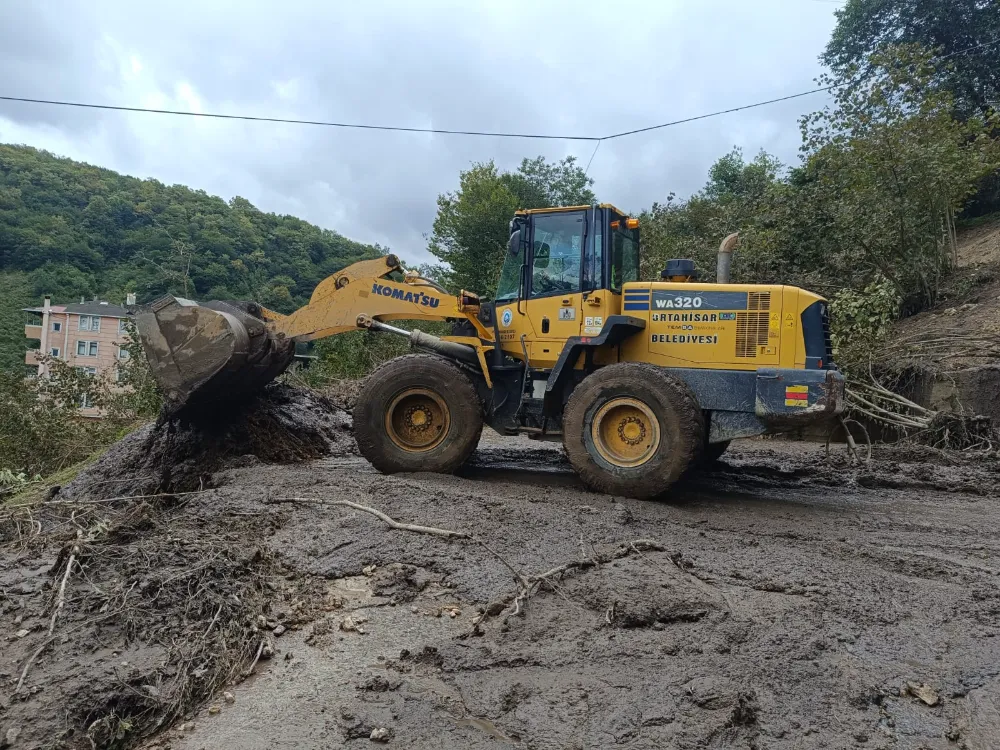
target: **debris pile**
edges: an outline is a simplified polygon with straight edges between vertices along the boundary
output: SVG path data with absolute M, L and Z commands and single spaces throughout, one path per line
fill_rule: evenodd
M 313 393 L 277 384 L 228 415 L 208 415 L 199 421 L 177 418 L 148 426 L 126 437 L 71 483 L 40 504 L 10 505 L 0 511 L 0 616 L 17 623 L 17 636 L 4 646 L 0 679 L 9 689 L 0 708 L 0 748 L 5 734 L 19 736 L 18 746 L 125 748 L 183 718 L 220 688 L 242 680 L 258 662 L 275 654 L 274 638 L 301 618 L 309 618 L 310 603 L 323 599 L 307 578 L 290 581 L 266 541 L 285 520 L 286 513 L 255 498 L 212 490 L 214 472 L 252 463 L 288 463 L 353 450 L 349 417 Z
M 107 451 L 102 458 L 63 489 L 60 496 L 66 499 L 88 499 L 182 492 L 204 489 L 211 486 L 211 475 L 251 456 L 264 463 L 289 463 L 354 451 L 350 417 L 320 394 L 275 383 L 251 400 L 234 406 L 225 413 L 204 413 L 191 417 L 183 415 L 149 425 L 131 434 Z
M 885 387 L 872 376 L 867 380 L 849 380 L 847 389 L 850 411 L 855 417 L 888 427 L 917 443 L 945 450 L 993 452 L 996 447 L 997 431 L 990 417 L 957 411 L 937 411 L 923 406 Z

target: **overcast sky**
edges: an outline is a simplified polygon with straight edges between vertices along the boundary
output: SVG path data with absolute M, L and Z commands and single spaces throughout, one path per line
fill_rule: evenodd
M 0 95 L 186 110 L 453 129 L 604 135 L 808 90 L 821 69 L 817 60 L 833 28 L 836 3 L 829 0 L 621 0 L 615 2 L 371 0 L 209 0 L 146 4 L 116 0 L 0 0 Z M 0 102 L 0 142 L 27 144 L 132 175 L 185 184 L 226 198 L 242 195 L 264 210 L 296 215 L 362 242 L 380 242 L 412 261 L 427 260 L 425 235 L 431 231 L 437 194 L 456 188 L 459 170 L 492 158 L 503 168 L 515 168 L 522 157 L 576 155 L 585 165 L 594 149 L 591 143 L 372 132 L 100 111 Z M 798 117 L 823 105 L 823 94 L 603 143 L 590 170 L 599 199 L 636 212 L 674 191 L 683 197 L 702 186 L 710 163 L 736 145 L 749 157 L 762 148 L 794 163 L 799 143 Z

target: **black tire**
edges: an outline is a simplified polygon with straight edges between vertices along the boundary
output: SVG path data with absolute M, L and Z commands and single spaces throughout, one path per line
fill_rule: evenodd
M 420 354 L 400 357 L 388 362 L 372 373 L 361 388 L 353 413 L 355 435 L 361 455 L 382 473 L 413 472 L 451 473 L 464 464 L 478 444 L 483 425 L 482 405 L 471 381 L 458 367 L 438 357 Z M 419 414 L 420 424 L 413 424 L 413 418 Z
M 662 368 L 642 363 L 621 363 L 604 367 L 587 377 L 573 392 L 565 408 L 563 420 L 563 443 L 570 462 L 588 487 L 601 492 L 645 499 L 659 495 L 683 475 L 686 469 L 699 458 L 705 443 L 705 425 L 704 416 L 693 393 L 687 385 Z M 601 437 L 603 429 L 616 426 L 624 449 L 639 452 L 632 460 L 642 462 L 635 465 L 624 465 L 628 459 L 616 463 L 613 442 Z M 656 438 L 646 429 L 643 415 L 628 409 L 643 409 L 656 419 Z M 641 425 L 639 434 L 628 438 L 622 429 L 630 422 Z M 629 406 L 630 402 L 638 402 L 642 407 Z M 642 441 L 625 444 L 629 439 Z
M 711 465 L 718 461 L 727 450 L 731 442 L 729 440 L 720 442 L 706 444 L 703 451 L 701 459 L 701 464 L 707 466 Z

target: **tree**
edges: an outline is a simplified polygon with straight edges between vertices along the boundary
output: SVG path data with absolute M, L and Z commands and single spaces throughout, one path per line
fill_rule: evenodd
M 27 281 L 28 302 L 20 295 L 0 294 L 0 320 L 22 319 L 21 308 L 49 293 L 57 303 L 96 295 L 121 303 L 125 291 L 135 291 L 141 303 L 167 293 L 198 299 L 245 297 L 286 313 L 306 303 L 319 280 L 356 261 L 377 256 L 382 248 L 355 242 L 296 218 L 264 213 L 238 195 L 229 202 L 182 186 L 166 186 L 154 180 L 140 180 L 26 147 L 0 145 L 0 273 Z M 22 373 L 25 339 L 0 335 L 0 362 Z
M 873 346 L 903 309 L 917 310 L 936 302 L 941 282 L 954 266 L 954 216 L 961 210 L 980 179 L 1000 169 L 1000 143 L 991 137 L 998 123 L 994 115 L 958 117 L 951 90 L 940 82 L 947 66 L 918 45 L 904 45 L 876 50 L 867 59 L 863 77 L 855 67 L 822 81 L 835 91 L 834 105 L 803 119 L 802 162 L 784 175 L 778 162 L 764 153 L 748 164 L 737 149 L 713 164 L 706 187 L 684 202 L 671 195 L 641 216 L 645 278 L 656 278 L 666 258 L 693 257 L 705 279 L 713 276 L 717 244 L 727 234 L 738 230 L 742 241 L 733 263 L 733 278 L 742 282 L 791 284 L 817 291 L 832 300 L 834 333 L 842 356 L 864 353 L 865 346 L 847 346 L 848 341 Z
M 589 205 L 595 201 L 595 196 L 589 186 L 594 182 L 587 177 L 585 172 L 576 165 L 576 158 L 571 155 L 556 163 L 548 163 L 542 155 L 532 159 L 523 159 L 518 171 L 508 177 L 509 184 L 521 203 L 520 208 L 534 208 L 562 206 Z
M 525 158 L 516 172 L 500 172 L 493 161 L 474 164 L 470 169 L 460 173 L 458 191 L 438 196 L 438 210 L 428 248 L 430 252 L 448 266 L 436 272 L 440 281 L 454 290 L 464 289 L 486 295 L 495 290 L 507 243 L 510 222 L 516 210 L 557 206 L 590 204 L 596 200 L 589 186 L 593 183 L 570 156 L 557 163 L 549 163 L 542 156 L 531 160 Z
M 720 241 L 727 235 L 735 231 L 745 232 L 760 220 L 765 202 L 778 180 L 782 165 L 776 158 L 762 151 L 750 163 L 746 162 L 740 149 L 734 148 L 731 152 L 717 160 L 710 169 L 708 183 L 687 201 L 678 201 L 671 193 L 665 203 L 656 203 L 639 218 L 642 229 L 643 261 L 642 273 L 645 278 L 655 278 L 669 258 L 689 258 L 694 259 L 703 279 L 714 278 L 716 253 Z
M 996 0 L 849 0 L 837 13 L 838 22 L 822 59 L 841 78 L 850 78 L 856 71 L 864 75 L 875 64 L 873 56 L 889 47 L 904 44 L 918 44 L 949 60 L 949 66 L 939 71 L 936 78 L 952 95 L 962 119 L 974 115 L 987 116 L 1000 98 L 1000 6 Z
M 25 331 L 26 315 L 22 309 L 38 304 L 37 298 L 33 296 L 28 275 L 21 272 L 0 274 L 0 300 L 4 301 L 0 309 L 0 370 L 20 374 L 24 372 L 27 341 L 24 335 Z
M 860 82 L 849 72 L 853 85 L 836 87 L 835 106 L 803 119 L 805 168 L 816 176 L 816 184 L 826 199 L 822 212 L 845 246 L 859 248 L 870 279 L 878 272 L 891 282 L 904 300 L 918 294 L 925 305 L 935 302 L 940 280 L 951 264 L 952 219 L 982 177 L 1000 168 L 1000 143 L 988 135 L 997 122 L 995 117 L 970 116 L 963 122 L 955 118 L 952 92 L 938 84 L 939 65 L 918 45 L 904 45 L 872 53 L 867 76 Z M 844 78 L 823 81 L 834 85 L 847 83 Z

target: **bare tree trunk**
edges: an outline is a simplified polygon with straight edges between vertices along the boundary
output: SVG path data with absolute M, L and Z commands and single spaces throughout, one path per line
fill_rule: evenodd
M 949 237 L 951 246 L 953 267 L 958 268 L 957 236 L 957 232 L 955 224 L 955 217 L 953 208 L 949 205 L 948 212 L 948 223 Z

